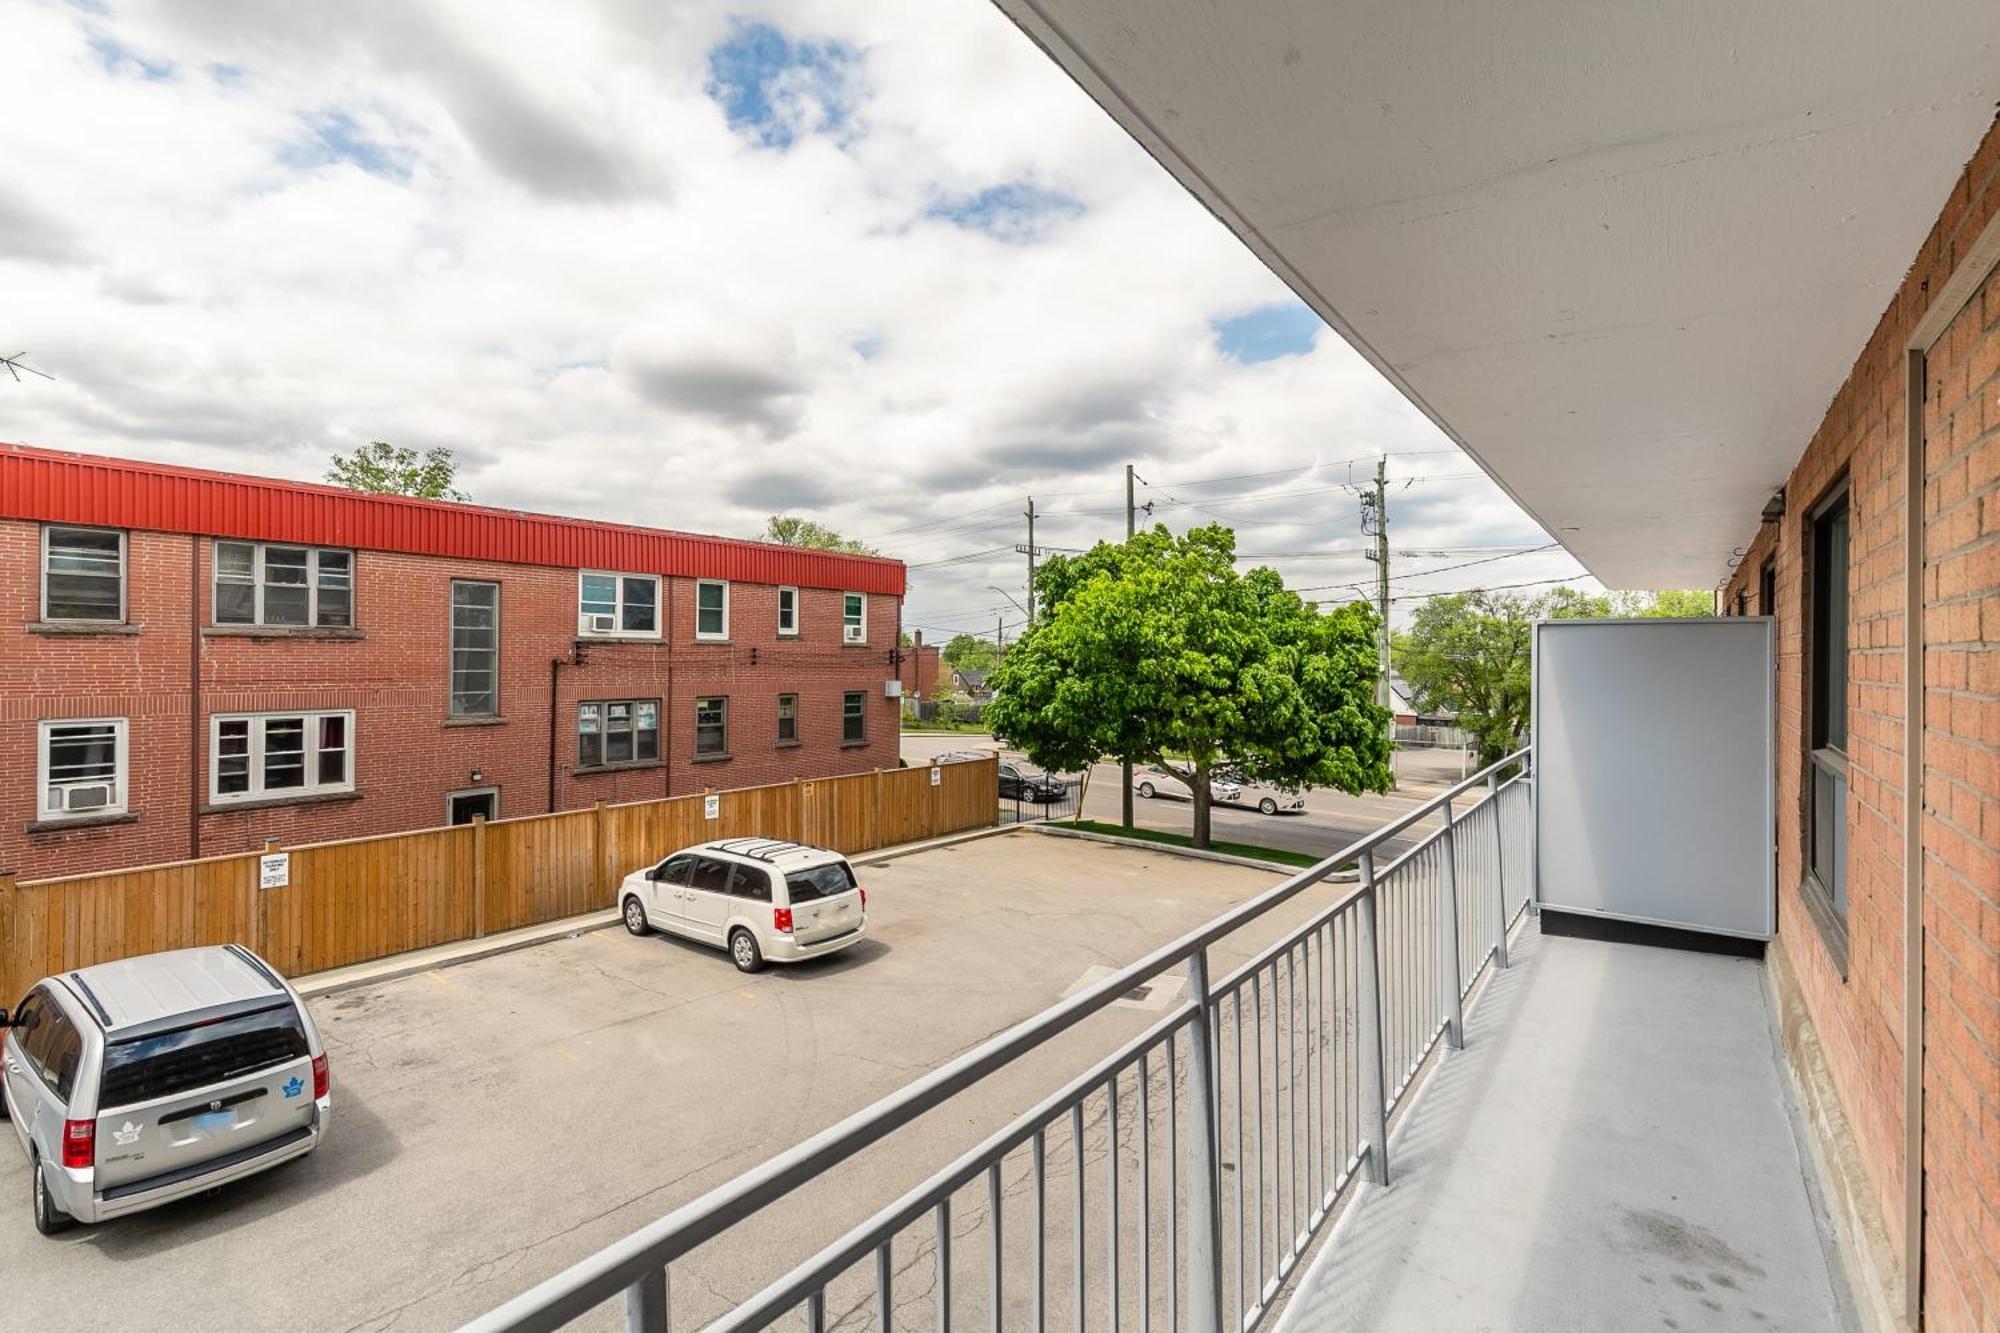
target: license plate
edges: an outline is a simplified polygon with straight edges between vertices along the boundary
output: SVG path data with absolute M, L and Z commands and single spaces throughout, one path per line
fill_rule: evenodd
M 222 1110 L 220 1111 L 203 1113 L 193 1117 L 192 1122 L 196 1129 L 206 1132 L 235 1127 L 235 1114 L 233 1110 Z

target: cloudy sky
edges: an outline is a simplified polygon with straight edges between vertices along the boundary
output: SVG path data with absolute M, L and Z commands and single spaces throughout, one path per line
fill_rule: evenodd
M 810 515 L 910 562 L 909 623 L 934 638 L 1020 619 L 991 584 L 1022 598 L 1025 497 L 1036 497 L 1041 543 L 1074 548 L 1123 531 L 1123 465 L 1135 464 L 1154 517 L 1178 527 L 1226 517 L 1245 552 L 1326 598 L 1365 578 L 1356 483 L 1388 452 L 1398 593 L 1546 580 L 1578 571 L 1563 552 L 1508 554 L 1549 540 L 983 0 L 776 0 L 764 4 L 601 0 L 557 6 L 474 3 L 1 2 L 0 340 L 57 379 L 0 380 L 0 440 L 317 480 L 329 455 L 372 439 L 451 448 L 478 502 L 749 536 L 775 511 Z

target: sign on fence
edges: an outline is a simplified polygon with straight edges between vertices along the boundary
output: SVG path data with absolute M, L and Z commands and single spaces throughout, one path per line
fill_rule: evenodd
M 714 820 L 719 818 L 720 812 L 719 794 L 710 793 L 704 796 L 704 817 L 708 820 Z
M 934 765 L 929 770 L 930 774 L 929 781 L 931 786 L 936 787 L 940 786 L 942 781 L 942 769 L 938 766 Z
M 290 854 L 286 852 L 263 854 L 259 858 L 259 886 L 263 891 L 287 887 L 290 881 Z

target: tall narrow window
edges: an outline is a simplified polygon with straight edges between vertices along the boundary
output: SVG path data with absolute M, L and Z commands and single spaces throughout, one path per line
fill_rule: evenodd
M 351 551 L 219 540 L 214 543 L 214 624 L 288 628 L 353 628 L 353 555 Z
M 1844 927 L 1847 909 L 1846 879 L 1848 770 L 1847 735 L 1849 648 L 1849 495 L 1844 488 L 1812 513 L 1810 532 L 1810 687 L 1808 779 L 1809 869 L 1825 905 Z
M 39 817 L 44 821 L 120 814 L 126 810 L 127 757 L 125 718 L 43 722 L 38 727 Z
M 1761 616 L 1774 616 L 1776 612 L 1776 560 L 1772 558 L 1765 561 L 1761 567 L 1759 575 L 1758 608 L 1757 614 Z
M 728 583 L 720 580 L 701 580 L 697 582 L 696 601 L 696 639 L 720 640 L 728 638 Z
M 450 714 L 459 717 L 484 717 L 497 715 L 498 625 L 499 584 L 491 582 L 453 581 L 451 588 L 451 655 Z
M 119 623 L 125 619 L 125 533 L 116 530 L 55 526 L 43 528 L 43 619 L 47 621 Z
M 796 743 L 798 739 L 797 728 L 797 694 L 779 694 L 777 701 L 777 739 L 780 744 Z
M 866 741 L 866 692 L 855 691 L 843 693 L 843 743 L 859 743 Z
M 799 633 L 798 589 L 794 587 L 780 587 L 777 592 L 778 602 L 778 616 L 777 633 L 782 636 L 793 636 Z
M 843 627 L 842 642 L 849 644 L 866 643 L 866 594 L 849 592 L 843 594 Z
M 728 701 L 726 697 L 702 697 L 695 700 L 696 722 L 696 736 L 695 751 L 697 755 L 719 755 L 727 753 L 727 709 Z

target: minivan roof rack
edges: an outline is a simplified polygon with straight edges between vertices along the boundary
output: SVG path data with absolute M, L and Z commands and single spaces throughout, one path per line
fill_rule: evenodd
M 269 984 L 274 991 L 282 991 L 283 987 L 278 979 L 258 957 L 239 944 L 231 943 L 224 946 L 225 950 L 250 967 Z
M 108 1029 L 111 1024 L 111 1017 L 103 1003 L 84 979 L 79 972 L 73 971 L 69 974 L 69 980 L 95 1012 L 100 1025 Z
M 777 854 L 789 851 L 807 851 L 816 850 L 804 844 L 780 839 L 740 838 L 716 842 L 711 845 L 720 850 L 755 860 L 773 862 Z

